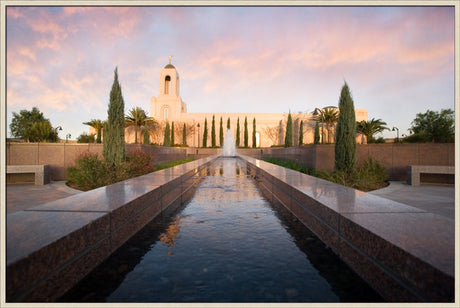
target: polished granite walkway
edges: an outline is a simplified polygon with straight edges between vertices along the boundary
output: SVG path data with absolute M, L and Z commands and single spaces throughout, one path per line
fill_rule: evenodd
M 10 184 L 6 185 L 6 206 L 7 214 L 9 214 L 33 207 L 40 204 L 56 200 L 70 196 L 81 192 L 81 191 L 73 189 L 67 186 L 64 181 L 56 181 L 46 185 L 22 184 Z
M 409 186 L 404 182 L 392 181 L 388 187 L 370 192 L 371 194 L 375 195 L 422 209 L 426 211 L 440 215 L 450 219 L 455 219 L 455 186 L 433 185 Z M 66 186 L 65 181 L 57 181 L 46 185 L 40 186 L 29 184 L 8 184 L 6 187 L 6 209 L 8 214 L 20 211 L 47 202 L 67 197 L 82 192 Z
M 371 194 L 409 205 L 453 220 L 455 219 L 455 187 L 452 185 L 433 185 L 423 184 L 419 186 L 413 186 L 409 185 L 404 182 L 395 181 L 391 181 L 388 187 L 370 192 Z

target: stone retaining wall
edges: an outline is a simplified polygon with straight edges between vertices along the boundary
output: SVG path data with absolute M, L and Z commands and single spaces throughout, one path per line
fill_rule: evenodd
M 357 163 L 362 162 L 370 157 L 383 165 L 386 169 L 389 180 L 406 181 L 406 167 L 409 165 L 430 165 L 455 166 L 455 143 L 415 143 L 413 144 L 357 144 Z M 269 148 L 263 149 L 262 158 L 273 157 L 294 161 L 304 166 L 314 169 L 330 171 L 334 170 L 334 144 L 327 144 L 323 145 L 308 145 L 299 147 L 281 148 Z M 250 154 L 245 155 L 252 156 Z
M 82 153 L 86 152 L 97 153 L 102 157 L 103 144 L 50 143 L 6 143 L 6 165 L 50 165 L 50 178 L 52 181 L 65 180 L 65 170 L 70 166 L 74 164 L 75 158 Z M 131 151 L 140 150 L 153 155 L 153 163 L 156 164 L 183 159 L 187 157 L 202 158 L 213 154 L 205 153 L 201 155 L 194 155 L 193 149 L 189 148 L 167 147 L 148 145 L 126 144 L 126 152 Z M 33 181 L 33 178 L 28 178 L 18 175 L 8 175 L 7 182 L 11 183 L 14 182 Z
M 427 143 L 425 144 L 369 144 L 357 146 L 357 156 L 358 164 L 370 157 L 386 167 L 389 180 L 406 181 L 406 166 L 411 165 L 430 165 L 455 166 L 455 148 L 453 143 Z M 88 151 L 102 155 L 102 144 L 38 143 L 6 143 L 6 165 L 50 165 L 51 171 L 51 180 L 65 180 L 65 169 L 74 163 L 75 158 L 81 153 Z M 332 171 L 334 167 L 334 144 L 328 145 L 307 145 L 298 147 L 280 148 L 238 149 L 236 153 L 260 159 L 270 157 L 291 160 L 309 168 Z M 191 157 L 198 159 L 221 153 L 221 148 L 184 148 L 144 145 L 126 144 L 127 151 L 133 151 L 137 149 L 150 153 L 154 156 L 154 164 Z M 446 182 L 453 183 L 453 176 L 432 176 L 426 181 L 437 182 Z
M 202 178 L 204 169 L 214 158 L 209 157 L 96 189 L 44 204 L 19 212 L 7 215 L 6 276 L 6 302 L 46 302 L 53 301 L 62 295 L 150 221 L 166 209 L 182 204 L 193 195 L 195 188 Z
M 280 203 L 289 210 L 308 228 L 313 232 L 359 275 L 387 300 L 393 302 L 453 302 L 455 298 L 455 221 L 412 207 L 346 187 L 249 157 L 245 157 L 263 195 L 273 203 Z
M 10 142 L 6 144 L 6 165 L 49 165 L 50 171 L 50 180 L 53 181 L 65 180 L 65 171 L 69 166 L 73 165 L 76 157 L 82 153 L 87 152 L 96 153 L 102 156 L 103 144 L 55 143 L 18 143 Z M 129 151 L 141 150 L 152 155 L 154 159 L 152 163 L 157 164 L 191 157 L 198 159 L 220 154 L 221 148 L 200 148 L 178 147 L 167 147 L 150 145 L 134 144 L 126 144 L 126 150 Z M 13 183 L 34 182 L 34 176 L 26 174 L 11 174 L 7 176 L 7 183 Z M 239 149 L 238 151 L 245 155 L 261 158 L 262 149 Z

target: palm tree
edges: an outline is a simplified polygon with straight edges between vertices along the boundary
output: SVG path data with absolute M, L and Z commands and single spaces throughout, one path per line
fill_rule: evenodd
M 337 107 L 331 106 L 322 109 L 316 108 L 313 114 L 316 117 L 314 118 L 317 122 L 321 123 L 322 134 L 323 138 L 322 139 L 322 143 L 324 143 L 324 125 L 326 126 L 327 136 L 327 142 L 330 143 L 330 139 L 332 135 L 331 128 L 337 123 L 338 119 L 338 115 L 339 113 Z
M 367 137 L 366 138 L 368 143 L 372 143 L 374 140 L 374 135 L 381 132 L 385 130 L 386 130 L 390 129 L 384 126 L 388 124 L 380 119 L 374 119 L 374 118 L 369 121 L 361 120 L 363 121 L 357 122 L 356 130 L 359 134 L 360 133 Z
M 130 110 L 128 115 L 125 116 L 125 123 L 126 127 L 131 126 L 135 126 L 136 130 L 135 131 L 135 143 L 137 144 L 138 142 L 137 137 L 141 127 L 144 126 L 144 129 L 151 129 L 157 125 L 157 121 L 154 118 L 148 117 L 146 113 L 142 108 L 138 107 L 135 107 Z
M 325 119 L 323 114 L 323 110 L 316 107 L 313 113 L 313 118 L 316 122 L 317 124 L 320 123 L 321 125 L 321 143 L 324 143 L 324 127 Z
M 101 143 L 101 133 L 106 121 L 102 121 L 98 119 L 92 119 L 91 121 L 87 122 L 83 122 L 83 124 L 88 125 L 92 127 L 97 130 L 97 136 L 96 141 L 97 143 Z

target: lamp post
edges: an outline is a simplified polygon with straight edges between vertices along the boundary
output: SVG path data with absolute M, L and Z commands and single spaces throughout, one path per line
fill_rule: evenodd
M 56 126 L 58 127 L 54 128 L 56 136 L 57 136 L 57 140 L 59 141 L 58 129 L 60 131 L 62 131 L 62 127 L 60 126 Z
M 198 130 L 198 146 L 197 146 L 199 149 L 200 145 L 200 125 L 198 122 L 197 126 Z
M 393 127 L 392 130 L 393 131 L 395 131 L 396 129 L 397 133 L 397 138 L 396 138 L 399 143 L 399 129 L 397 127 Z

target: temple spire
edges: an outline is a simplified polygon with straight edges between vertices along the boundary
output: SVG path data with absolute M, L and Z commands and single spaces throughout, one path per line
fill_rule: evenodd
M 171 64 L 172 55 L 169 55 L 169 64 Z

